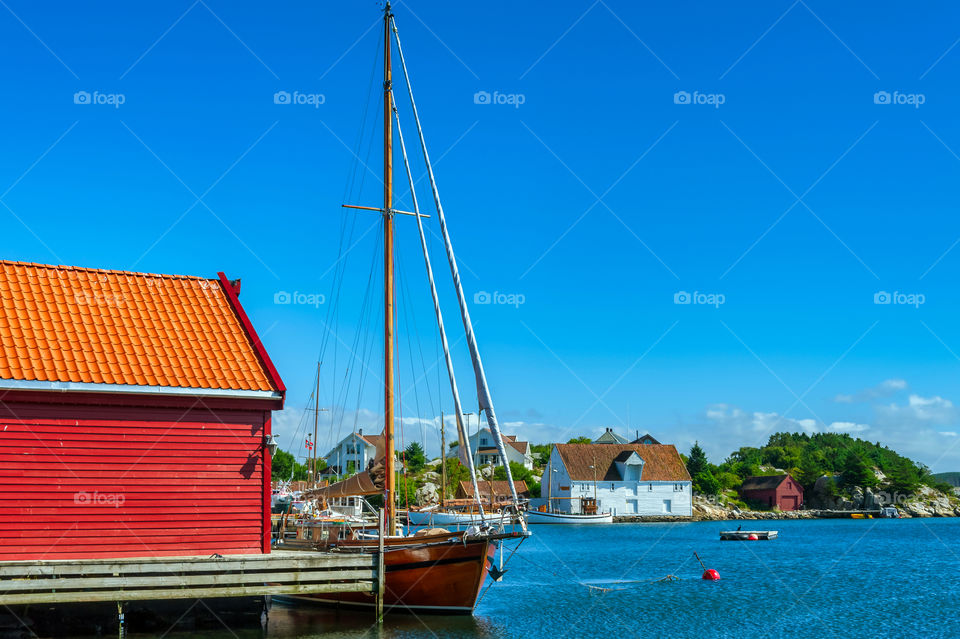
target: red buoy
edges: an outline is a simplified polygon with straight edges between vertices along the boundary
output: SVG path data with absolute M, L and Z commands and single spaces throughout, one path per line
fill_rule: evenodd
M 706 569 L 702 576 L 702 580 L 719 580 L 720 576 L 718 572 L 713 569 Z
M 759 538 L 756 534 L 752 533 L 748 535 L 747 539 L 753 541 L 758 540 Z

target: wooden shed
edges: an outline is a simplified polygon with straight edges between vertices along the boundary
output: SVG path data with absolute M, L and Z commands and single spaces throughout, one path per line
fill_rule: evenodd
M 162 275 L 0 261 L 0 560 L 269 553 L 270 547 L 270 411 L 282 408 L 285 388 L 238 300 L 240 281 Z
M 803 487 L 788 474 L 771 476 L 756 476 L 746 478 L 741 486 L 740 493 L 744 499 L 755 501 L 772 508 L 777 507 L 783 511 L 798 510 L 803 504 Z

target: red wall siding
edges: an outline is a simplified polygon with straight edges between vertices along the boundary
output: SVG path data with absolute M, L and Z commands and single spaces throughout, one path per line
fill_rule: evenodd
M 773 497 L 773 504 L 781 508 L 781 510 L 793 510 L 792 506 L 785 508 L 785 501 L 783 497 L 789 495 L 797 495 L 797 508 L 803 504 L 803 493 L 798 484 L 793 483 L 794 488 L 788 488 L 787 486 L 790 479 L 783 481 L 775 490 L 746 490 L 741 492 L 743 497 L 760 503 L 764 505 L 769 505 L 769 499 Z
M 261 446 L 270 412 L 158 408 L 23 405 L 15 408 L 7 404 L 0 418 L 0 560 L 143 556 L 201 555 L 269 552 L 269 455 Z
M 803 503 L 803 492 L 799 485 L 794 482 L 789 478 L 778 486 L 776 499 L 782 510 L 794 510 L 791 499 L 791 505 L 787 505 L 787 500 L 783 497 L 792 496 L 796 496 L 796 505 L 798 509 Z M 788 485 L 792 483 L 792 488 Z

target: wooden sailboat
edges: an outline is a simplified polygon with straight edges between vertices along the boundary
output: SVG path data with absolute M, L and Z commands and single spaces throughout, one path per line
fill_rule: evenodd
M 308 497 L 325 499 L 350 495 L 384 494 L 383 529 L 376 535 L 350 531 L 314 540 L 313 546 L 343 553 L 377 553 L 382 539 L 384 550 L 385 579 L 384 612 L 410 611 L 449 614 L 468 614 L 473 611 L 489 570 L 499 578 L 503 571 L 493 566 L 494 551 L 507 540 L 521 540 L 528 536 L 524 521 L 515 508 L 513 520 L 519 529 L 509 530 L 507 525 L 475 527 L 464 531 L 431 530 L 409 536 L 399 535 L 397 523 L 394 420 L 395 402 L 394 375 L 394 214 L 404 212 L 393 209 L 394 101 L 391 62 L 391 33 L 395 38 L 415 118 L 416 110 L 389 2 L 384 10 L 384 107 L 383 208 L 344 205 L 350 208 L 378 211 L 382 216 L 384 264 L 384 458 L 366 471 L 331 486 L 309 491 Z M 418 117 L 417 125 L 448 256 L 477 377 L 481 406 L 486 412 L 495 440 L 502 447 L 501 438 L 486 384 L 456 267 Z M 419 230 L 455 404 L 460 437 L 464 439 L 463 418 L 422 226 L 414 193 L 414 212 Z M 375 605 L 374 595 L 359 593 L 332 593 L 296 598 L 348 607 L 367 607 Z M 412 191 L 412 177 L 397 119 L 397 131 Z

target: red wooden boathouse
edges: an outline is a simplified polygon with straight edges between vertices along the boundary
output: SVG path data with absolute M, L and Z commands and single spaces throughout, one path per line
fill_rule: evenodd
M 0 560 L 269 553 L 270 543 L 270 415 L 282 406 L 286 389 L 238 300 L 240 284 L 220 274 L 218 279 L 112 271 L 0 261 Z
M 743 498 L 757 502 L 772 508 L 777 507 L 783 511 L 798 510 L 803 504 L 803 489 L 797 481 L 788 474 L 770 476 L 755 476 L 746 478 L 741 486 L 740 493 Z

